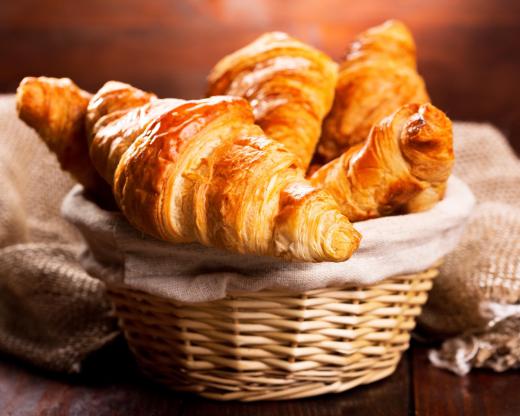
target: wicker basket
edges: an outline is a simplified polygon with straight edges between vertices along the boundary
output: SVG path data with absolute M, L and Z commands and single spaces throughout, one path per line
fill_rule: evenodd
M 402 353 L 409 345 L 410 333 L 425 301 L 433 279 L 438 273 L 435 268 L 426 272 L 390 278 L 379 284 L 362 288 L 328 288 L 296 294 L 276 291 L 238 293 L 221 300 L 196 304 L 181 304 L 120 285 L 110 285 L 108 289 L 126 339 L 143 372 L 154 380 L 175 390 L 191 391 L 212 399 L 244 401 L 294 399 L 342 391 L 389 376 L 395 369 Z

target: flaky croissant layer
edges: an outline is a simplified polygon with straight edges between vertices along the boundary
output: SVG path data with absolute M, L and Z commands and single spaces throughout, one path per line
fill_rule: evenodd
M 333 106 L 323 125 L 323 133 L 318 146 L 319 159 L 323 162 L 327 162 L 339 156 L 350 147 L 364 141 L 373 125 L 408 103 L 427 103 L 429 99 L 423 79 L 417 72 L 415 43 L 410 31 L 402 22 L 391 20 L 379 26 L 374 27 L 359 35 L 351 45 L 345 59 L 341 62 Z
M 311 184 L 328 191 L 337 201 L 343 213 L 352 221 L 358 221 L 398 212 L 415 212 L 428 209 L 442 198 L 446 184 L 452 168 L 454 160 L 452 126 L 448 117 L 440 110 L 430 104 L 410 104 L 404 106 L 393 114 L 374 125 L 366 141 L 349 149 L 340 157 L 323 166 L 311 176 Z
M 337 77 L 337 65 L 325 54 L 281 32 L 272 32 L 263 35 L 247 46 L 223 58 L 213 69 L 208 78 L 209 84 L 209 95 L 220 95 L 224 94 L 242 97 L 248 100 L 252 107 L 257 124 L 261 126 L 267 136 L 285 145 L 287 149 L 295 154 L 300 167 L 307 169 L 320 136 L 322 120 L 331 108 Z
M 350 257 L 358 246 L 360 237 L 346 217 L 340 213 L 336 201 L 326 192 L 314 187 L 305 179 L 303 170 L 299 168 L 297 158 L 282 145 L 268 138 L 254 120 L 250 105 L 244 99 L 219 96 L 201 100 L 188 101 L 169 99 L 163 100 L 125 84 L 110 81 L 90 99 L 84 117 L 91 160 L 96 169 L 112 187 L 116 201 L 129 222 L 147 234 L 175 243 L 195 242 L 243 253 L 271 255 L 297 261 L 343 261 Z M 40 108 L 26 109 L 22 101 L 20 112 L 30 111 L 34 116 L 30 124 L 40 133 L 45 131 L 48 108 L 53 96 L 42 99 Z M 39 79 L 47 92 L 57 91 L 51 87 L 58 80 Z M 56 112 L 57 119 L 67 114 Z M 22 85 L 18 94 L 24 94 Z

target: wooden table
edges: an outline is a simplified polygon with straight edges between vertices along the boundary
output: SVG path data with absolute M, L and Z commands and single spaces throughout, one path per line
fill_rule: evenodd
M 250 403 L 209 401 L 192 395 L 171 392 L 148 382 L 138 374 L 131 360 L 119 344 L 90 359 L 82 376 L 68 377 L 48 374 L 11 361 L 4 357 L 0 361 L 0 414 L 14 416 L 39 415 L 81 416 L 88 415 L 96 416 L 113 415 L 129 416 L 190 415 L 210 416 L 215 415 L 323 416 L 358 415 L 383 416 L 426 415 L 520 416 L 520 372 L 510 372 L 499 375 L 486 371 L 476 371 L 467 377 L 459 377 L 431 366 L 427 360 L 425 347 L 414 346 L 402 359 L 396 372 L 387 379 L 340 394 L 324 396 L 295 401 Z

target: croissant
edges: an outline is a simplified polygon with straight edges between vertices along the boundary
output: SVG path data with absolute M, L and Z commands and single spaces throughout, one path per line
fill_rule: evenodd
M 324 163 L 337 157 L 350 147 L 365 140 L 372 126 L 404 105 L 410 103 L 425 103 L 430 101 L 423 80 L 416 70 L 416 53 L 414 40 L 408 28 L 400 21 L 388 21 L 383 24 L 370 29 L 362 34 L 352 43 L 345 59 L 340 65 L 338 82 L 336 87 L 334 103 L 330 112 L 324 122 L 322 136 L 318 144 L 317 159 Z
M 415 212 L 428 209 L 442 197 L 453 163 L 453 142 L 451 121 L 443 112 L 430 104 L 408 104 L 374 126 L 365 142 L 351 147 L 340 157 L 323 166 L 310 177 L 312 184 L 328 191 L 337 201 L 345 215 L 352 221 L 358 221 L 399 212 Z
M 342 261 L 347 259 L 358 246 L 360 236 L 346 217 L 341 214 L 335 201 L 327 192 L 314 187 L 305 179 L 303 170 L 297 167 L 297 158 L 282 145 L 268 138 L 254 120 L 250 105 L 243 98 L 218 96 L 200 100 L 161 99 L 123 83 L 109 82 L 90 99 L 85 118 L 86 131 L 92 163 L 104 179 L 110 184 L 119 207 L 130 223 L 142 231 L 163 240 L 179 243 L 197 242 L 238 252 L 276 256 L 291 260 L 306 261 Z M 45 121 L 47 102 L 41 109 L 26 109 Z M 39 81 L 52 84 L 52 79 Z
M 282 143 L 297 156 L 300 167 L 307 169 L 320 136 L 322 122 L 332 105 L 337 77 L 337 64 L 323 53 L 283 33 L 275 32 L 265 34 L 247 46 L 225 57 L 214 67 L 209 76 L 209 95 L 219 95 L 224 94 L 243 97 L 251 103 L 257 124 L 262 127 L 266 135 Z
M 86 141 L 84 120 L 91 95 L 80 89 L 68 79 L 35 78 L 27 77 L 21 83 L 17 91 L 17 108 L 20 119 L 36 130 L 50 150 L 55 153 L 62 169 L 69 172 L 73 177 L 87 189 L 105 197 L 111 193 L 109 188 L 94 168 L 88 154 L 88 146 Z

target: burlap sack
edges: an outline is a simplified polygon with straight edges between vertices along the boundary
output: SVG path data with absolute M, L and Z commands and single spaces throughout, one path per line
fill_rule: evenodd
M 79 233 L 59 216 L 59 208 L 61 201 L 72 185 L 72 180 L 60 172 L 57 162 L 33 132 L 17 119 L 15 112 L 15 102 L 13 96 L 1 96 L 0 104 L 0 350 L 17 356 L 39 366 L 59 371 L 72 372 L 79 370 L 81 361 L 90 352 L 99 348 L 117 334 L 114 320 L 110 315 L 110 307 L 105 297 L 104 283 L 87 274 L 78 262 L 78 253 L 81 249 L 82 243 Z
M 434 364 L 451 370 L 459 374 L 465 374 L 473 367 L 486 367 L 501 371 L 520 365 L 520 250 L 520 162 L 502 135 L 492 127 L 484 125 L 456 124 L 455 128 L 457 164 L 454 171 L 469 184 L 477 198 L 478 204 L 471 217 L 464 235 L 457 249 L 447 257 L 420 318 L 421 329 L 431 336 L 454 338 L 444 342 L 440 351 L 432 351 L 430 358 Z

